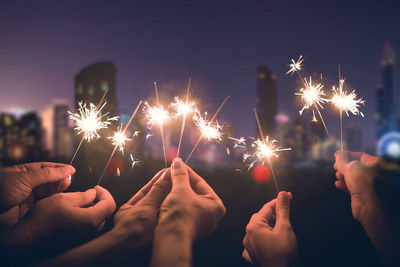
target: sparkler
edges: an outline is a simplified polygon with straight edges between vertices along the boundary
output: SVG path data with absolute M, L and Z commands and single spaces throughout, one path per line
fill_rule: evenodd
M 340 65 L 339 68 L 339 86 L 337 87 L 333 86 L 332 89 L 334 93 L 330 101 L 339 109 L 340 115 L 340 123 L 341 145 L 341 150 L 343 150 L 343 126 L 342 117 L 343 110 L 349 117 L 349 112 L 355 115 L 360 115 L 364 118 L 364 114 L 359 110 L 360 106 L 365 104 L 365 101 L 361 98 L 357 99 L 357 94 L 356 96 L 355 90 L 349 93 L 344 90 L 344 85 L 345 79 L 340 79 Z
M 329 137 L 329 132 L 326 125 L 319 108 L 323 109 L 322 103 L 323 104 L 329 100 L 325 98 L 325 94 L 323 91 L 323 85 L 319 83 L 315 85 L 312 82 L 311 76 L 308 82 L 306 78 L 303 79 L 300 73 L 302 67 L 303 59 L 301 55 L 296 63 L 292 58 L 291 60 L 292 64 L 289 64 L 290 68 L 286 74 L 291 74 L 296 73 L 303 84 L 304 88 L 301 88 L 299 92 L 294 94 L 301 96 L 301 98 L 305 103 L 302 109 L 299 112 L 301 116 L 304 110 L 308 109 L 313 106 L 319 115 L 319 116 L 327 134 Z M 315 114 L 313 120 L 313 122 L 315 118 Z
M 139 164 L 141 161 L 137 159 L 134 158 L 132 154 L 130 154 L 130 156 L 132 163 L 132 167 L 133 169 L 135 165 L 139 165 Z
M 199 127 L 201 134 L 197 140 L 192 150 L 187 158 L 185 162 L 186 165 L 187 163 L 200 142 L 203 138 L 207 138 L 209 140 L 217 139 L 219 140 L 223 134 L 221 132 L 222 128 L 217 122 L 214 126 L 213 124 L 217 116 L 223 107 L 230 97 L 229 95 L 225 97 L 225 98 L 216 111 L 213 116 L 208 122 L 206 119 L 206 114 L 203 118 L 200 113 L 201 112 L 196 112 L 195 117 L 195 121 L 197 126 Z
M 81 140 L 74 153 L 69 164 L 71 166 L 82 144 L 85 139 L 89 142 L 93 139 L 99 137 L 98 131 L 103 128 L 107 128 L 111 122 L 109 121 L 117 120 L 118 117 L 107 118 L 103 121 L 104 117 L 108 116 L 108 113 L 101 115 L 101 111 L 106 103 L 102 104 L 109 89 L 106 89 L 103 94 L 101 99 L 96 107 L 91 103 L 88 108 L 86 104 L 79 103 L 79 107 L 78 112 L 74 114 L 68 111 L 70 118 L 74 120 L 76 124 L 74 130 L 77 130 L 79 134 L 83 133 Z M 58 186 L 58 192 L 62 183 L 61 180 Z
M 124 154 L 124 148 L 125 144 L 128 140 L 129 141 L 133 140 L 125 136 L 125 133 L 122 128 L 123 125 L 121 124 L 118 130 L 115 132 L 113 136 L 108 137 L 108 139 L 110 139 L 113 145 L 119 147 L 119 148 L 121 152 L 123 156 Z
M 276 144 L 278 141 L 274 139 L 274 140 L 269 141 L 268 135 L 265 139 L 263 133 L 261 126 L 256 109 L 255 108 L 253 109 L 259 130 L 261 138 L 261 140 L 259 139 L 255 140 L 252 146 L 256 148 L 256 153 L 255 151 L 254 156 L 259 160 L 263 162 L 265 158 L 268 162 L 274 181 L 277 192 L 279 194 L 279 190 L 276 177 L 274 171 L 271 161 L 271 157 L 273 156 L 277 158 L 279 156 L 279 152 L 282 151 L 288 151 L 292 149 L 290 148 L 285 148 L 277 147 Z M 253 167 L 256 161 L 255 161 L 251 163 L 250 163 L 249 167 Z M 246 159 L 250 156 L 246 154 Z
M 176 157 L 178 157 L 179 156 L 182 139 L 185 127 L 187 115 L 188 115 L 196 110 L 196 103 L 193 101 L 189 101 L 189 97 L 191 84 L 191 78 L 189 78 L 188 83 L 186 97 L 185 103 L 177 97 L 175 98 L 175 102 L 170 105 L 176 109 L 176 115 L 174 116 L 178 117 L 182 116 L 182 121 L 180 135 Z
M 233 148 L 245 148 L 246 144 L 246 141 L 244 137 L 243 136 L 239 138 L 239 139 L 231 137 L 228 137 L 228 139 L 230 139 L 234 141 L 234 145 Z
M 157 106 L 155 107 L 150 106 L 146 101 L 144 111 L 146 115 L 146 118 L 148 122 L 149 128 L 153 127 L 154 125 L 158 125 L 160 128 L 161 138 L 163 150 L 164 160 L 165 167 L 167 167 L 166 153 L 164 135 L 163 124 L 170 119 L 170 116 L 168 111 L 164 109 L 162 105 L 160 105 L 158 93 L 158 89 L 157 84 L 158 83 L 154 82 L 155 91 L 157 103 Z
M 116 151 L 119 146 L 121 151 L 121 148 L 123 152 L 123 146 L 125 141 L 126 141 L 126 139 L 125 134 L 134 117 L 139 109 L 142 103 L 142 100 L 140 100 L 136 108 L 132 114 L 128 122 L 121 133 L 122 134 L 117 134 L 120 136 L 124 136 L 124 138 L 118 138 L 119 141 L 114 143 L 114 148 L 109 158 L 101 175 L 97 184 L 98 185 L 99 185 L 110 163 L 112 159 L 112 158 Z M 123 142 L 121 144 L 121 140 L 124 140 Z

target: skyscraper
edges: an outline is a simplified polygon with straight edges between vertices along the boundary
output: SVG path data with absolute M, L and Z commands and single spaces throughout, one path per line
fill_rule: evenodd
M 274 74 L 265 66 L 259 66 L 257 70 L 257 110 L 263 132 L 265 136 L 274 136 L 275 128 L 275 124 L 274 119 L 277 113 L 277 102 L 278 100 L 277 96 L 277 92 L 276 79 Z
M 69 109 L 68 102 L 63 100 L 57 100 L 49 106 L 42 114 L 42 125 L 44 137 L 44 149 L 48 152 L 50 157 L 58 157 L 67 158 L 71 157 L 72 149 L 72 129 L 69 124 L 69 118 L 68 111 Z
M 293 131 L 294 135 L 294 146 L 293 151 L 294 149 L 295 157 L 298 159 L 303 159 L 307 157 L 308 147 L 307 124 L 305 120 L 300 116 L 299 115 L 294 122 L 294 127 Z
M 376 94 L 377 104 L 376 120 L 377 130 L 377 138 L 380 139 L 384 135 L 392 131 L 397 130 L 397 109 L 396 107 L 398 103 L 397 95 L 396 80 L 396 54 L 394 50 L 390 44 L 386 43 L 384 47 L 384 51 L 381 63 L 383 83 L 378 86 Z

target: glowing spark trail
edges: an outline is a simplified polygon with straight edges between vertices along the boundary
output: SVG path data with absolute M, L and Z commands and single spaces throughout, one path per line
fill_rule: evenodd
M 124 148 L 125 144 L 128 140 L 129 141 L 133 140 L 125 136 L 125 133 L 122 128 L 122 123 L 117 131 L 115 132 L 113 136 L 107 138 L 111 140 L 113 145 L 119 147 L 120 150 L 123 156 L 124 153 Z
M 286 74 L 292 73 L 296 73 L 303 84 L 304 88 L 301 88 L 299 93 L 295 93 L 295 95 L 299 95 L 305 103 L 302 109 L 299 112 L 301 116 L 304 110 L 314 106 L 319 116 L 327 134 L 329 137 L 329 132 L 326 125 L 319 108 L 323 108 L 322 104 L 328 101 L 328 99 L 324 98 L 325 94 L 322 90 L 323 86 L 322 84 L 313 85 L 311 79 L 307 82 L 306 78 L 303 79 L 300 73 L 302 67 L 303 59 L 301 55 L 296 63 L 292 58 L 291 62 L 293 63 L 289 64 L 290 68 Z M 314 121 L 315 115 L 313 119 Z
M 92 139 L 89 140 L 84 132 L 77 128 L 78 124 L 77 125 L 74 130 L 79 130 L 78 134 L 79 133 L 83 132 L 84 134 L 81 139 L 81 140 L 74 153 L 69 164 L 71 166 L 73 162 L 84 140 L 87 138 L 88 142 Z M 106 89 L 103 94 L 102 97 L 93 113 L 97 114 L 98 117 L 103 117 L 108 114 L 101 116 L 100 110 L 105 106 L 101 106 L 103 102 L 108 91 L 108 89 Z M 82 112 L 75 114 L 70 113 L 72 112 L 67 112 L 70 114 L 70 118 L 73 114 L 76 122 L 78 121 L 76 119 L 81 118 L 79 121 L 83 121 L 83 114 L 88 114 L 87 109 L 84 113 L 82 109 Z M 82 103 L 78 103 L 80 107 L 78 111 L 81 111 L 81 107 L 83 110 L 83 106 Z M 117 117 L 113 118 L 107 119 L 108 122 L 112 120 L 115 120 L 119 117 Z M 62 184 L 61 180 L 58 186 L 58 191 L 59 191 Z M 88 124 L 92 125 L 96 124 L 90 123 Z M 82 127 L 87 129 L 89 127 Z M 70 179 L 71 181 L 71 177 L 69 177 Z M 85 107 L 86 109 L 86 104 Z
M 339 84 L 338 88 L 334 86 L 332 87 L 333 95 L 330 101 L 339 109 L 340 115 L 340 126 L 341 146 L 341 150 L 343 150 L 343 126 L 342 117 L 343 110 L 349 117 L 349 112 L 355 115 L 360 115 L 364 118 L 364 114 L 359 110 L 360 106 L 365 104 L 365 102 L 362 98 L 358 99 L 354 89 L 350 94 L 344 90 L 344 85 L 345 79 L 340 79 L 340 64 L 339 66 Z
M 141 161 L 137 159 L 134 159 L 133 155 L 131 153 L 130 156 L 132 163 L 132 168 L 136 167 L 135 166 L 135 165 L 139 165 L 139 164 Z
M 158 89 L 157 84 L 158 83 L 154 82 L 155 94 L 156 96 L 157 106 L 155 107 L 150 106 L 146 101 L 144 110 L 145 116 L 147 120 L 149 128 L 151 128 L 155 125 L 158 125 L 160 128 L 161 138 L 163 151 L 165 168 L 167 165 L 166 154 L 165 143 L 163 126 L 170 118 L 170 116 L 168 111 L 164 109 L 162 105 L 160 105 L 158 93 Z
M 219 139 L 221 136 L 220 129 L 221 131 L 221 126 L 219 126 L 217 122 L 215 126 L 213 126 L 213 124 L 217 116 L 221 110 L 230 97 L 231 96 L 227 96 L 220 105 L 214 114 L 210 121 L 206 121 L 205 118 L 200 119 L 201 115 L 198 111 L 197 114 L 200 117 L 197 117 L 196 123 L 199 127 L 201 132 L 201 134 L 197 140 L 192 150 L 187 158 L 185 162 L 186 165 L 195 150 L 203 138 L 205 137 L 210 140 L 215 139 Z M 201 126 L 197 124 L 199 123 L 204 127 L 201 130 Z
M 182 116 L 182 121 L 180 135 L 177 152 L 177 157 L 179 156 L 182 140 L 183 135 L 185 127 L 187 115 L 191 114 L 191 113 L 195 112 L 196 108 L 196 103 L 193 101 L 189 101 L 189 97 L 191 85 L 191 78 L 189 78 L 188 83 L 187 89 L 186 98 L 185 102 L 181 100 L 177 97 L 175 97 L 175 102 L 170 105 L 175 108 L 176 112 L 175 117 L 179 117 Z
M 234 145 L 233 148 L 239 148 L 237 147 L 244 148 L 245 148 L 246 144 L 246 141 L 244 137 L 243 136 L 239 138 L 239 139 L 231 137 L 228 137 L 228 139 L 230 139 L 234 141 Z
M 301 70 L 302 68 L 302 64 L 304 59 L 302 55 L 301 54 L 297 62 L 294 61 L 294 59 L 291 59 L 291 63 L 289 65 L 290 68 L 289 71 L 286 72 L 286 74 L 292 74 L 296 72 Z
M 278 152 L 291 150 L 291 148 L 285 148 L 277 147 L 276 144 L 279 141 L 275 140 L 269 141 L 268 136 L 265 139 L 264 136 L 258 116 L 256 109 L 255 108 L 253 109 L 259 130 L 261 138 L 261 140 L 259 139 L 255 140 L 252 146 L 256 148 L 256 151 L 254 155 L 256 156 L 259 161 L 263 162 L 264 158 L 265 159 L 267 160 L 270 167 L 272 176 L 273 176 L 276 189 L 278 195 L 279 191 L 279 190 L 276 177 L 272 166 L 271 159 L 270 159 L 272 156 L 277 157 L 279 156 Z M 256 161 L 254 161 L 249 165 L 249 169 L 254 166 L 254 165 Z
M 112 158 L 116 151 L 119 146 L 120 145 L 116 144 L 115 143 L 114 148 L 105 166 L 97 184 L 98 185 L 100 185 L 102 179 L 112 159 Z M 125 137 L 125 134 L 133 119 L 140 107 L 142 103 L 142 100 L 140 100 L 136 108 L 132 114 L 128 122 L 122 132 L 122 133 Z

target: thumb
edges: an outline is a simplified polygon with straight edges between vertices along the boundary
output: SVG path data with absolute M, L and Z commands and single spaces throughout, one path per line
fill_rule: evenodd
M 276 225 L 279 225 L 283 223 L 290 223 L 289 218 L 290 213 L 290 209 L 291 193 L 285 192 L 286 191 L 281 191 L 278 195 L 276 205 Z
M 188 172 L 186 164 L 183 162 L 181 158 L 177 157 L 178 158 L 175 158 L 171 166 L 171 175 L 172 187 L 172 191 L 185 191 L 189 189 L 190 189 L 190 185 Z

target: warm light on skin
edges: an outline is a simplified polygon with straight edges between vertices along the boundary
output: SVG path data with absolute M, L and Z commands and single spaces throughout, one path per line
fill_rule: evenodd
M 345 112 L 348 117 L 350 112 L 354 115 L 360 115 L 364 117 L 363 113 L 359 111 L 360 106 L 365 104 L 365 102 L 362 98 L 358 99 L 356 94 L 354 90 L 350 93 L 347 93 L 344 89 L 344 79 L 341 79 L 338 88 L 334 86 L 332 88 L 334 94 L 330 101 L 340 110 Z
M 207 114 L 206 112 L 204 117 L 201 116 L 200 112 L 196 112 L 194 116 L 194 118 L 195 122 L 199 129 L 201 133 L 201 135 L 209 141 L 214 140 L 221 140 L 222 136 L 222 126 L 217 123 L 219 122 L 215 122 L 214 124 L 210 121 L 206 120 L 206 116 Z
M 108 128 L 112 121 L 118 120 L 118 117 L 113 117 L 111 118 L 107 117 L 108 113 L 102 115 L 101 111 L 106 103 L 104 103 L 98 110 L 94 104 L 90 103 L 88 108 L 87 103 L 83 104 L 81 101 L 79 104 L 78 112 L 74 113 L 68 112 L 71 119 L 75 121 L 75 126 L 74 130 L 78 131 L 78 135 L 82 133 L 85 140 L 90 141 L 99 138 L 100 136 L 98 133 L 99 130 Z
M 305 110 L 309 108 L 315 104 L 322 108 L 323 108 L 322 104 L 328 101 L 328 99 L 324 98 L 325 94 L 322 89 L 323 89 L 323 85 L 319 83 L 314 85 L 312 82 L 311 76 L 308 82 L 307 79 L 304 79 L 306 87 L 307 88 L 302 88 L 301 87 L 300 92 L 294 94 L 300 96 L 305 105 L 303 107 L 299 112 L 301 115 Z
M 147 121 L 150 128 L 155 125 L 161 126 L 165 124 L 170 118 L 169 112 L 163 108 L 162 104 L 158 107 L 153 107 L 148 104 L 148 102 L 144 102 L 144 111 L 146 118 Z

